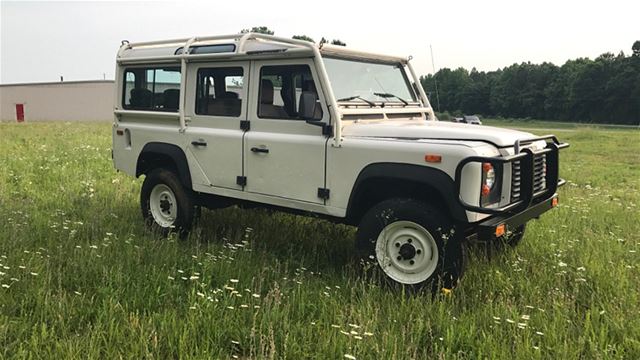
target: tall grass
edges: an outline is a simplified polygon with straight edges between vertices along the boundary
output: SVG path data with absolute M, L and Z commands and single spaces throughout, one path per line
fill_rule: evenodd
M 0 357 L 9 358 L 343 358 L 347 355 L 360 359 L 418 358 L 640 358 L 640 133 L 636 131 L 580 130 L 560 133 L 573 146 L 561 154 L 562 175 L 570 181 L 560 192 L 560 207 L 531 223 L 521 246 L 489 258 L 475 250 L 463 284 L 449 296 L 407 296 L 362 280 L 352 252 L 354 229 L 319 220 L 257 210 L 204 211 L 197 229 L 187 240 L 159 239 L 144 230 L 137 202 L 141 181 L 115 172 L 111 165 L 109 124 L 52 123 L 48 124 L 0 124 Z

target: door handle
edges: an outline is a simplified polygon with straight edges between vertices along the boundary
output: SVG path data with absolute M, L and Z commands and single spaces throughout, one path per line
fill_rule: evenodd
M 192 145 L 197 147 L 198 146 L 202 146 L 206 147 L 207 146 L 207 142 L 202 140 L 195 140 L 191 142 Z
M 251 150 L 252 152 L 257 153 L 269 153 L 269 149 L 267 148 L 252 147 Z

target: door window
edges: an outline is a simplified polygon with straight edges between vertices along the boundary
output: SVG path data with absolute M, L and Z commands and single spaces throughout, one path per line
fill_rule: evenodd
M 226 68 L 202 68 L 198 70 L 197 86 L 196 93 L 196 114 L 203 115 L 217 116 L 236 117 L 240 116 L 242 107 L 242 98 L 244 82 L 243 67 L 228 67 Z
M 260 73 L 258 116 L 262 118 L 300 120 L 321 120 L 323 115 L 316 86 L 312 74 L 308 65 L 282 65 L 280 66 L 262 66 Z

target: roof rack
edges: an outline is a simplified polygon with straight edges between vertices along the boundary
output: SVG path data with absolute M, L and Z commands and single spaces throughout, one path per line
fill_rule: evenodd
M 287 45 L 292 45 L 300 49 L 313 49 L 319 47 L 313 43 L 302 40 L 291 39 L 256 33 L 245 33 L 240 34 L 209 36 L 164 40 L 131 43 L 123 41 L 118 53 L 117 58 L 117 62 L 135 62 L 173 60 L 177 60 L 183 58 L 191 59 L 233 55 L 247 55 L 246 44 L 248 40 L 264 40 Z M 182 53 L 176 55 L 173 51 L 170 55 L 162 55 L 126 58 L 128 57 L 123 57 L 124 52 L 128 50 L 150 48 L 167 47 L 173 44 L 177 48 L 183 48 Z M 236 47 L 234 52 L 215 53 L 203 54 L 192 54 L 188 49 L 200 45 L 209 45 L 213 41 L 223 41 L 225 40 L 233 42 Z

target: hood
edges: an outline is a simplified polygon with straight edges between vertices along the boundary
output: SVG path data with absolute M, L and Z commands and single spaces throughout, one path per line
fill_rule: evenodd
M 362 137 L 373 137 L 405 139 L 427 139 L 479 141 L 488 141 L 501 147 L 514 145 L 515 141 L 519 139 L 526 139 L 536 137 L 533 134 L 509 129 L 499 128 L 481 125 L 476 125 L 461 123 L 455 123 L 440 121 L 420 121 L 410 120 L 406 121 L 400 120 L 376 121 L 367 120 L 369 121 L 351 122 L 345 122 L 341 133 L 345 136 Z

